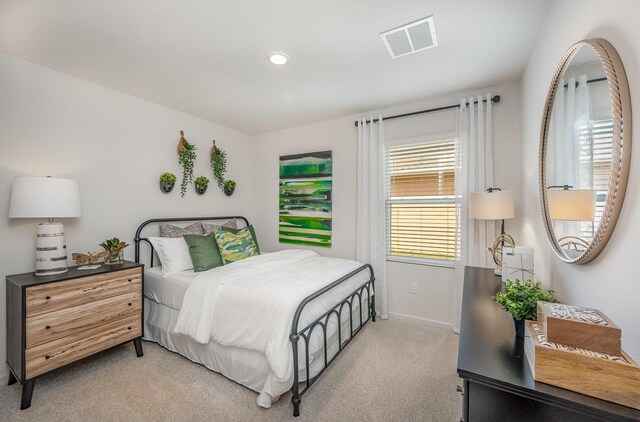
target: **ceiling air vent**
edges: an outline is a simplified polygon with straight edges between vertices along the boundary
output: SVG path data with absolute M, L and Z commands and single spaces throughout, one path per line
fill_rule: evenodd
M 415 53 L 430 48 L 437 46 L 437 39 L 434 24 L 433 16 L 428 17 L 384 32 L 380 35 L 392 59 Z

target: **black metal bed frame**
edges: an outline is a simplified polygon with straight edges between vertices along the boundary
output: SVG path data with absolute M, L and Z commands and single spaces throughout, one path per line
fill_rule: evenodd
M 290 339 L 292 345 L 293 361 L 293 379 L 292 394 L 293 416 L 300 416 L 300 410 L 301 398 L 324 372 L 351 341 L 369 321 L 376 322 L 375 297 L 375 291 L 374 287 L 375 279 L 373 268 L 370 264 L 365 264 L 328 285 L 303 299 L 296 310 L 292 324 Z M 299 330 L 300 318 L 306 305 L 349 279 L 366 270 L 369 270 L 369 278 L 356 289 L 334 306 L 303 328 Z M 217 221 L 233 219 L 243 220 L 245 226 L 249 226 L 248 220 L 241 216 L 229 216 L 227 217 L 195 217 L 161 218 L 151 219 L 144 222 L 137 229 L 134 239 L 135 247 L 135 261 L 140 263 L 140 241 L 146 242 L 150 248 L 150 265 L 153 266 L 154 247 L 148 239 L 141 237 L 142 230 L 149 224 L 170 222 Z M 309 343 L 314 330 L 318 325 L 322 329 L 324 366 L 315 375 L 311 376 L 309 349 Z M 338 335 L 338 350 L 330 359 L 328 355 L 328 325 L 333 315 L 335 315 Z M 301 338 L 304 342 L 305 352 L 305 380 L 301 382 L 299 378 L 299 364 L 298 349 Z M 346 305 L 349 316 L 349 337 L 343 341 L 342 324 L 342 315 Z M 353 313 L 355 308 L 354 303 L 356 297 L 359 317 L 354 323 Z M 365 290 L 367 295 L 367 308 L 362 307 Z M 367 310 L 366 317 L 363 318 L 363 310 Z M 300 391 L 300 383 L 304 385 Z

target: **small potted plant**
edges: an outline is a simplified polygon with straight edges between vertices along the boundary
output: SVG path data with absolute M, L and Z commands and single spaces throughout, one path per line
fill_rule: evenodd
M 223 190 L 226 196 L 230 196 L 234 193 L 236 186 L 236 182 L 232 180 L 226 180 L 223 185 Z
M 205 193 L 207 189 L 209 183 L 209 179 L 203 176 L 200 176 L 195 179 L 195 189 L 197 194 L 201 195 Z
M 176 180 L 176 176 L 174 174 L 170 173 L 166 172 L 168 173 L 163 173 L 160 177 L 159 182 L 160 188 L 163 193 L 168 193 L 172 191 L 175 185 Z
M 521 281 L 517 280 L 515 282 L 507 280 L 504 291 L 496 294 L 493 298 L 500 306 L 504 310 L 510 313 L 513 317 L 516 330 L 516 337 L 524 337 L 524 321 L 528 319 L 533 321 L 537 319 L 537 301 L 557 302 L 553 296 L 553 290 L 545 291 L 542 287 L 540 282 L 533 282 L 530 280 Z
M 130 245 L 123 241 L 115 237 L 112 239 L 107 239 L 99 245 L 104 248 L 108 255 L 104 259 L 104 263 L 108 265 L 116 264 L 120 264 L 124 261 L 123 256 L 123 249 Z
M 181 196 L 185 196 L 187 184 L 193 182 L 193 176 L 194 164 L 197 157 L 195 145 L 188 142 L 184 137 L 184 132 L 180 131 L 181 137 L 178 146 L 178 151 L 179 163 L 183 170 L 183 178 L 181 184 Z

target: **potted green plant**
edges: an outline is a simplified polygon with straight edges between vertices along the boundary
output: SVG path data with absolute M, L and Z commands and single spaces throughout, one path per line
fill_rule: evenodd
M 226 196 L 230 196 L 234 193 L 236 186 L 236 182 L 232 180 L 226 180 L 223 185 L 223 192 L 224 192 Z
M 504 292 L 497 293 L 493 298 L 499 305 L 502 309 L 510 313 L 513 317 L 516 330 L 516 334 L 519 338 L 524 336 L 524 321 L 528 319 L 533 321 L 537 319 L 537 301 L 557 302 L 553 296 L 553 290 L 545 291 L 542 287 L 540 282 L 535 282 L 528 280 L 521 282 L 517 279 L 515 282 L 508 280 L 505 286 Z
M 226 156 L 226 152 L 217 147 L 214 139 L 213 146 L 210 153 L 210 165 L 215 179 L 219 188 L 224 189 L 225 176 L 227 163 Z
M 174 174 L 170 173 L 166 172 L 168 173 L 163 173 L 160 177 L 159 182 L 160 188 L 163 193 L 168 193 L 172 191 L 175 185 L 176 180 L 176 176 Z
M 104 259 L 105 264 L 109 265 L 122 263 L 124 261 L 123 256 L 123 249 L 130 245 L 123 241 L 115 237 L 111 239 L 107 239 L 102 243 L 99 246 L 103 247 L 107 253 L 107 255 Z
M 187 184 L 193 182 L 193 176 L 194 164 L 197 157 L 195 145 L 188 142 L 184 137 L 183 131 L 180 131 L 181 137 L 178 146 L 178 151 L 179 163 L 183 170 L 183 178 L 181 184 L 181 196 L 185 196 Z
M 197 194 L 201 195 L 205 193 L 207 189 L 209 183 L 209 179 L 203 176 L 200 176 L 195 179 L 195 189 Z

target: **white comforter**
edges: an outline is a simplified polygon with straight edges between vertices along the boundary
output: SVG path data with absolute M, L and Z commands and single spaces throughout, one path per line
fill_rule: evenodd
M 276 379 L 281 382 L 291 382 L 293 372 L 293 359 L 289 337 L 294 314 L 300 302 L 307 296 L 361 266 L 357 261 L 323 257 L 312 251 L 295 249 L 260 255 L 202 273 L 191 283 L 184 297 L 175 332 L 190 336 L 199 343 L 207 343 L 211 339 L 223 345 L 251 349 L 265 354 Z M 365 270 L 308 304 L 300 319 L 299 328 L 303 328 L 357 288 L 369 278 L 369 272 Z

